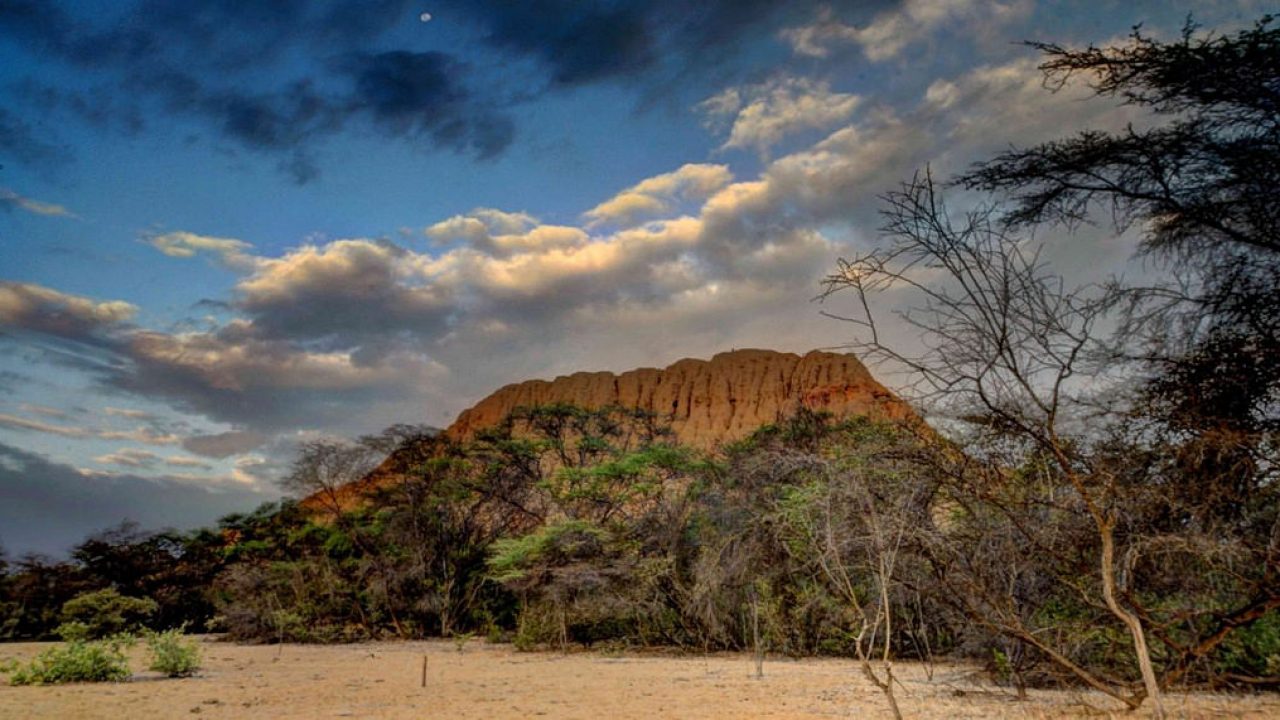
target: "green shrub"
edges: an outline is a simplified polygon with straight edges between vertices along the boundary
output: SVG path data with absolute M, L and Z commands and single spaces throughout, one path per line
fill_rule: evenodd
M 152 657 L 150 669 L 163 673 L 168 677 L 188 677 L 200 669 L 200 656 L 199 649 L 195 641 L 184 636 L 182 627 L 162 632 L 149 632 L 144 636 Z
M 97 639 L 125 632 L 137 631 L 157 609 L 157 603 L 149 598 L 139 598 L 124 596 L 112 588 L 81 594 L 66 602 L 62 608 L 62 619 L 65 625 L 80 623 L 84 628 L 74 627 L 68 630 L 74 633 L 84 630 L 80 638 Z
M 10 674 L 9 681 L 12 685 L 38 685 L 81 682 L 121 681 L 127 679 L 131 673 L 123 648 L 132 644 L 132 638 L 119 636 L 107 640 L 97 641 L 74 640 L 44 651 L 26 665 L 16 664 L 8 669 Z
M 55 630 L 56 635 L 65 641 L 86 640 L 90 639 L 90 629 L 88 625 L 83 622 L 75 620 L 61 623 Z

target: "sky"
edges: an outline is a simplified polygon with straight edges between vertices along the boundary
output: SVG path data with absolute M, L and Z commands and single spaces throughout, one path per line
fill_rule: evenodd
M 799 352 L 845 344 L 853 331 L 812 300 L 838 260 L 876 245 L 879 198 L 925 166 L 943 178 L 1008 147 L 1023 147 L 1090 127 L 1113 130 L 1146 119 L 1076 83 L 1054 93 L 1044 88 L 1030 40 L 1077 46 L 1118 42 L 1137 24 L 1156 37 L 1173 37 L 1188 18 L 1223 31 L 1252 23 L 1266 3 L 1241 1 L 864 0 L 860 2 L 471 0 L 183 0 L 0 0 L 0 544 L 10 553 L 61 553 L 89 532 L 131 518 L 146 527 L 193 527 L 279 497 L 276 483 L 300 440 L 371 433 L 398 422 L 447 426 L 457 413 L 504 384 L 584 370 L 627 370 L 749 346 Z M 1132 246 L 1101 231 L 1044 240 L 1047 256 L 1079 278 L 1124 265 Z

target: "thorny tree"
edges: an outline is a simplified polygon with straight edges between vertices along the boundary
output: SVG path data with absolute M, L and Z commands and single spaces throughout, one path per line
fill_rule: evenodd
M 889 198 L 889 249 L 844 263 L 828 282 L 828 291 L 856 290 L 865 351 L 913 371 L 925 396 L 939 401 L 975 435 L 991 464 L 956 454 L 955 493 L 971 516 L 1002 516 L 1013 540 L 1004 551 L 1026 542 L 1065 578 L 1075 559 L 1061 550 L 1073 531 L 1058 522 L 1078 504 L 1097 530 L 1103 604 L 1131 633 L 1147 694 L 1158 700 L 1158 686 L 1196 678 L 1217 683 L 1274 684 L 1274 668 L 1260 667 L 1262 678 L 1215 671 L 1213 655 L 1280 608 L 1280 506 L 1276 477 L 1280 444 L 1280 28 L 1266 15 L 1253 26 L 1229 35 L 1205 33 L 1189 22 L 1180 38 L 1162 43 L 1135 29 L 1129 42 L 1115 47 L 1075 49 L 1037 43 L 1049 89 L 1083 77 L 1099 96 L 1149 110 L 1149 124 L 1116 132 L 1085 130 L 1072 137 L 1002 154 L 961 177 L 959 185 L 1001 195 L 1009 204 L 970 214 L 953 225 L 926 173 Z M 1040 225 L 1072 229 L 1108 214 L 1117 233 L 1133 230 L 1141 236 L 1140 253 L 1165 275 L 1145 284 L 1069 290 L 1021 239 Z M 908 287 L 924 301 L 903 318 L 928 341 L 923 354 L 898 353 L 881 340 L 868 296 Z M 1042 641 L 996 593 L 970 606 L 1002 632 L 1019 637 L 1099 689 L 1108 686 L 1094 670 Z M 958 559 L 969 571 L 948 578 L 995 579 L 981 553 Z M 1006 578 L 1024 583 L 1032 564 L 1009 558 Z M 968 587 L 979 597 L 994 582 L 973 582 Z M 1055 491 L 1059 481 L 1073 489 L 1068 496 Z M 1155 663 L 1145 650 L 1154 637 Z
M 867 331 L 853 348 L 872 360 L 887 360 L 908 370 L 918 383 L 919 395 L 980 432 L 971 447 L 990 450 L 993 460 L 1006 462 L 1037 457 L 1052 465 L 1052 476 L 1060 479 L 1092 523 L 1098 539 L 1098 598 L 1129 633 L 1146 695 L 1152 699 L 1157 716 L 1162 714 L 1159 687 L 1142 619 L 1119 601 L 1116 537 L 1121 486 L 1112 468 L 1101 460 L 1083 427 L 1093 403 L 1078 376 L 1100 376 L 1090 362 L 1108 305 L 1101 293 L 1093 289 L 1070 290 L 1037 256 L 995 222 L 993 208 L 975 210 L 954 224 L 938 195 L 927 172 L 886 198 L 888 247 L 841 263 L 838 272 L 827 279 L 827 293 L 854 290 L 862 314 L 847 318 Z M 921 298 L 916 307 L 900 314 L 902 321 L 921 332 L 923 347 L 917 353 L 898 349 L 883 339 L 871 296 L 890 290 L 914 292 Z M 1089 684 L 1136 707 L 1143 700 L 1067 661 L 1066 667 Z M 1049 656 L 1059 663 L 1066 659 L 1050 649 Z

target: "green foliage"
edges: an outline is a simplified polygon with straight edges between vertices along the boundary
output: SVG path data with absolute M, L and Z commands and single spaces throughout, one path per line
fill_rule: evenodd
M 59 628 L 59 633 L 65 631 L 82 639 L 97 639 L 120 633 L 136 631 L 156 612 L 158 605 L 153 599 L 123 596 L 112 587 L 79 595 L 63 605 L 62 612 L 64 623 Z
M 75 640 L 47 649 L 24 666 L 19 664 L 8 669 L 10 683 L 14 685 L 39 685 L 84 682 L 123 681 L 131 675 L 124 649 L 132 643 L 131 639 L 117 637 L 111 639 L 96 641 Z
M 61 639 L 65 641 L 86 640 L 90 639 L 90 627 L 86 623 L 79 621 L 69 621 L 60 624 L 54 631 Z
M 150 670 L 161 672 L 170 678 L 187 677 L 194 674 L 200 667 L 200 652 L 197 643 L 184 635 L 183 628 L 176 628 L 161 632 L 148 632 L 143 636 L 152 656 Z
M 1255 622 L 1232 635 L 1224 644 L 1224 648 L 1217 661 L 1217 669 L 1223 673 L 1237 673 L 1256 676 L 1273 677 L 1280 676 L 1280 611 L 1272 611 Z
M 526 578 L 535 565 L 580 555 L 607 538 L 605 531 L 585 521 L 571 520 L 544 527 L 523 537 L 499 539 L 493 543 L 489 564 L 491 578 L 500 583 L 512 583 Z

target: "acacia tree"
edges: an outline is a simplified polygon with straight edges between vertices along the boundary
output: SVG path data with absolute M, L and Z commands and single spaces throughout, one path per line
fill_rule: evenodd
M 993 192 L 1005 201 L 951 220 L 927 172 L 887 198 L 887 248 L 842 263 L 826 284 L 828 293 L 851 288 L 861 300 L 853 320 L 865 331 L 855 347 L 912 371 L 923 396 L 939 401 L 991 462 L 976 471 L 971 457 L 954 464 L 952 496 L 975 518 L 993 514 L 1016 536 L 1050 558 L 1049 573 L 1092 603 L 1086 589 L 1068 580 L 1073 561 L 1058 539 L 1041 532 L 1077 515 L 1088 517 L 1097 537 L 1099 602 L 1128 630 L 1143 680 L 1144 693 L 1125 698 L 1132 706 L 1148 694 L 1160 715 L 1159 686 L 1185 678 L 1233 634 L 1280 608 L 1276 542 L 1280 529 L 1276 481 L 1280 443 L 1280 27 L 1270 15 L 1232 35 L 1205 34 L 1189 22 L 1180 38 L 1164 44 L 1135 30 L 1128 43 L 1116 47 L 1075 49 L 1037 43 L 1050 90 L 1079 75 L 1099 94 L 1150 110 L 1151 127 L 1111 133 L 1085 130 L 1072 137 L 1002 154 L 958 179 L 967 189 Z M 1069 288 L 1027 245 L 1028 232 L 1043 225 L 1070 229 L 1108 213 L 1117 232 L 1140 232 L 1140 253 L 1166 274 L 1154 284 Z M 1013 591 L 968 606 L 996 629 L 1023 639 L 1093 686 L 1123 698 L 1122 688 L 1038 638 L 1018 615 Z M 870 296 L 892 289 L 910 289 L 922 301 L 901 318 L 925 337 L 922 353 L 900 352 L 882 340 Z M 952 554 L 972 590 L 986 589 L 1000 572 Z M 1159 647 L 1160 673 L 1148 647 L 1153 636 Z M 1171 574 L 1169 563 L 1196 571 Z M 1138 381 L 1127 386 L 1114 382 L 1125 375 Z
M 1033 44 L 1046 56 L 1042 68 L 1051 89 L 1082 77 L 1101 98 L 1113 98 L 1149 111 L 1154 119 L 1149 128 L 1108 133 L 1092 130 L 1025 149 L 1013 149 L 979 165 L 958 180 L 964 187 L 1003 194 L 1009 202 L 1003 222 L 1010 227 L 1072 226 L 1107 213 L 1118 233 L 1134 228 L 1141 234 L 1141 253 L 1166 273 L 1156 284 L 1113 288 L 1114 299 L 1124 303 L 1126 312 L 1114 351 L 1118 357 L 1142 361 L 1151 378 L 1145 399 L 1169 430 L 1196 438 L 1211 436 L 1218 457 L 1227 448 L 1220 440 L 1229 435 L 1233 452 L 1221 459 L 1254 473 L 1238 481 L 1256 488 L 1267 480 L 1259 454 L 1271 451 L 1280 428 L 1280 25 L 1268 14 L 1251 27 L 1229 35 L 1203 33 L 1189 21 L 1179 39 L 1162 43 L 1135 29 L 1128 44 L 1104 48 L 1072 49 L 1053 44 Z
M 1098 543 L 1097 598 L 1128 631 L 1146 693 L 1161 716 L 1160 691 L 1141 618 L 1119 603 L 1118 592 L 1116 533 L 1121 486 L 1081 426 L 1093 406 L 1090 394 L 1075 379 L 1096 369 L 1088 366 L 1108 304 L 1096 289 L 1070 289 L 1032 252 L 995 222 L 993 208 L 979 208 L 954 224 L 927 171 L 885 198 L 888 246 L 850 260 L 841 260 L 838 272 L 826 278 L 827 295 L 848 289 L 856 292 L 861 314 L 848 318 L 867 332 L 853 347 L 872 360 L 888 360 L 911 371 L 923 399 L 936 401 L 955 418 L 979 431 L 970 447 L 991 452 L 992 459 L 1015 464 L 1035 456 L 1052 465 L 1052 471 L 1093 524 Z M 872 295 L 889 289 L 914 291 L 924 298 L 899 318 L 921 332 L 924 346 L 919 352 L 902 351 L 881 339 L 881 321 L 873 310 Z M 1068 661 L 1066 668 L 1094 686 L 1136 707 L 1141 701 Z M 1064 661 L 1061 653 L 1049 652 L 1056 662 Z
M 1225 602 L 1206 586 L 1201 593 L 1207 611 L 1188 607 L 1177 624 L 1161 621 L 1135 596 L 1128 600 L 1154 624 L 1171 658 L 1169 680 L 1184 677 L 1236 630 L 1280 609 L 1280 565 L 1275 537 L 1280 537 L 1277 485 L 1280 455 L 1280 24 L 1269 14 L 1234 34 L 1204 33 L 1189 20 L 1180 37 L 1164 43 L 1135 30 L 1128 43 L 1116 47 L 1072 49 L 1053 44 L 1033 44 L 1046 56 L 1042 68 L 1051 89 L 1083 77 L 1098 95 L 1148 110 L 1154 119 L 1148 128 L 1109 133 L 1087 130 L 1067 138 L 1001 154 L 958 179 L 965 187 L 999 193 L 1008 200 L 1004 226 L 1020 229 L 1048 226 L 1070 227 L 1107 213 L 1118 233 L 1133 228 L 1141 234 L 1141 255 L 1165 274 L 1152 284 L 1111 286 L 1109 295 L 1119 308 L 1119 328 L 1108 349 L 1114 361 L 1125 363 L 1143 379 L 1128 412 L 1117 452 L 1143 459 L 1129 465 L 1127 483 L 1151 489 L 1145 524 L 1179 536 L 1177 542 L 1155 538 L 1145 547 L 1164 563 L 1194 562 L 1200 575 L 1233 588 L 1232 599 Z

